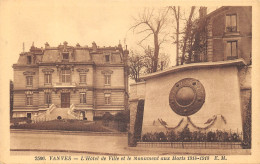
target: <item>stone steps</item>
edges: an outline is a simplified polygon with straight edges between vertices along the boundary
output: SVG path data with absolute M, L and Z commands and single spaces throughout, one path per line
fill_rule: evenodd
M 75 117 L 71 116 L 73 115 L 68 114 L 68 110 L 69 112 L 70 108 L 54 108 L 56 109 L 52 109 L 54 110 L 48 115 L 45 117 L 49 120 L 52 120 L 57 119 L 58 116 L 61 116 L 62 119 L 75 119 Z

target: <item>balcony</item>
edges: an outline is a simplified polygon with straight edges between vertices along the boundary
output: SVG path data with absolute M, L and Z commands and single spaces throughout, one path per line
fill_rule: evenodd
M 69 83 L 64 83 L 58 82 L 60 83 L 54 83 L 53 87 L 56 88 L 72 88 L 76 87 L 76 83 L 75 82 Z

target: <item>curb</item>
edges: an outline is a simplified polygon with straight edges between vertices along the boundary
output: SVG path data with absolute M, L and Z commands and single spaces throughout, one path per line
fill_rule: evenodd
M 85 151 L 71 150 L 67 150 L 51 149 L 10 149 L 10 151 L 27 151 L 42 152 L 58 152 L 73 153 L 84 153 L 88 154 L 101 155 L 113 155 L 122 156 L 127 154 L 110 153 L 95 152 L 89 151 Z
M 76 135 L 76 134 L 79 135 L 123 135 L 127 136 L 128 133 L 126 132 L 100 132 L 84 131 L 72 131 L 56 130 L 44 130 L 28 129 L 10 129 L 10 133 L 17 133 L 15 132 L 26 133 L 28 132 L 33 133 L 54 133 L 61 134 Z

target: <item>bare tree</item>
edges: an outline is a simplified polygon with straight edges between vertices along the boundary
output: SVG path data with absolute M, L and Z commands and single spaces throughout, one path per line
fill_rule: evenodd
M 134 82 L 139 82 L 140 80 L 140 75 L 145 74 L 152 73 L 153 52 L 153 49 L 148 46 L 149 47 L 145 49 L 143 55 L 142 55 L 139 53 L 131 51 L 131 54 L 128 59 L 129 73 L 130 78 L 131 78 L 136 81 Z M 163 53 L 159 55 L 161 56 L 160 57 L 158 61 L 157 70 L 162 70 L 168 67 L 170 61 L 169 56 Z
M 140 54 L 134 53 L 132 50 L 131 54 L 132 54 L 129 58 L 128 60 L 129 64 L 128 63 L 129 69 L 129 74 L 130 78 L 134 79 L 136 83 L 137 82 L 139 81 L 139 77 L 141 73 L 141 72 L 145 65 L 144 64 L 144 56 L 138 55 Z
M 163 70 L 168 67 L 170 63 L 170 59 L 168 55 L 164 53 L 160 54 L 160 55 L 158 67 L 158 69 Z
M 152 66 L 153 56 L 154 58 L 153 53 L 154 49 L 148 46 L 147 50 L 146 48 L 145 51 L 144 62 L 144 66 L 145 68 L 144 73 L 152 73 L 153 69 L 152 71 Z M 157 70 L 162 70 L 168 67 L 170 61 L 169 56 L 163 53 L 160 53 L 158 60 Z
M 175 42 L 174 42 L 176 45 L 176 66 L 180 65 L 179 64 L 178 60 L 179 58 L 179 41 L 180 29 L 179 31 L 180 25 L 180 6 L 177 7 L 177 10 L 175 6 L 170 6 L 169 9 L 173 11 L 175 19 L 176 25 L 175 32 L 176 30 L 175 36 L 176 34 Z
M 156 72 L 157 70 L 159 53 L 161 44 L 165 42 L 167 34 L 163 34 L 163 29 L 165 28 L 167 20 L 166 16 L 168 11 L 168 10 L 163 9 L 159 11 L 155 14 L 154 10 L 144 9 L 144 11 L 143 12 L 139 14 L 138 18 L 134 18 L 135 22 L 133 26 L 129 29 L 133 29 L 133 31 L 138 30 L 137 34 L 145 34 L 145 38 L 144 36 L 143 39 L 140 40 L 139 44 L 146 40 L 150 37 L 153 36 L 154 51 L 152 61 L 152 72 Z

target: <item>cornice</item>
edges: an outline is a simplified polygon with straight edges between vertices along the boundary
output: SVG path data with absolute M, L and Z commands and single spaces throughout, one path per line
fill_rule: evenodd
M 211 68 L 217 67 L 221 67 L 236 66 L 246 65 L 246 62 L 242 59 L 237 59 L 235 60 L 220 61 L 216 62 L 205 62 L 189 64 L 182 65 L 178 66 L 174 66 L 170 68 L 166 69 L 162 71 L 160 71 L 146 75 L 140 77 L 140 79 L 144 79 L 145 80 L 161 76 L 182 71 L 193 69 Z

